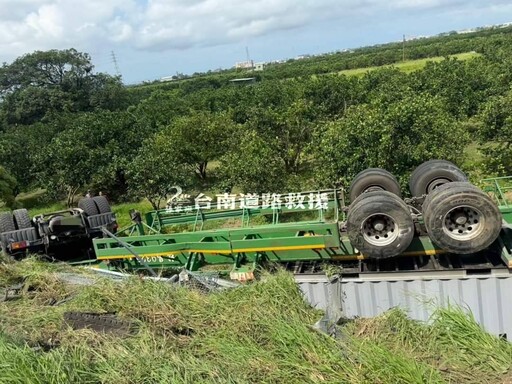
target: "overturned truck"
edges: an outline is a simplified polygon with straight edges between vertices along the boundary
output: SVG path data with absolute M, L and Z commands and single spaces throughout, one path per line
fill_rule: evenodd
M 201 272 L 212 272 L 239 280 L 251 280 L 260 268 L 267 268 L 279 263 L 298 274 L 320 272 L 333 266 L 343 275 L 413 271 L 512 269 L 512 205 L 506 195 L 512 191 L 512 177 L 484 180 L 481 188 L 475 187 L 455 164 L 442 160 L 430 160 L 413 170 L 409 180 L 410 197 L 403 198 L 398 180 L 387 170 L 376 168 L 366 169 L 355 177 L 347 191 L 340 189 L 301 192 L 284 195 L 270 195 L 260 201 L 233 200 L 231 204 L 211 207 L 210 203 L 172 206 L 165 209 L 148 212 L 143 219 L 139 212 L 131 212 L 133 224 L 118 230 L 114 216 L 105 205 L 102 213 L 97 200 L 82 200 L 79 208 L 65 216 L 61 213 L 35 216 L 27 225 L 26 214 L 21 222 L 28 227 L 6 231 L 0 215 L 1 238 L 4 251 L 11 253 L 24 246 L 46 253 L 53 252 L 55 258 L 73 263 L 88 261 L 96 267 L 116 271 L 144 273 L 175 273 L 183 270 Z M 16 227 L 19 214 L 16 210 L 12 216 Z M 9 230 L 14 227 L 9 220 Z
M 403 198 L 396 178 L 387 170 L 375 168 L 364 170 L 353 179 L 347 193 L 342 189 L 315 191 L 285 195 L 285 202 L 263 201 L 257 206 L 249 205 L 241 199 L 239 209 L 207 209 L 199 205 L 178 207 L 149 212 L 143 221 L 140 215 L 134 214 L 134 224 L 119 231 L 118 235 L 129 234 L 121 240 L 111 238 L 93 239 L 94 252 L 102 268 L 127 271 L 177 271 L 181 269 L 192 271 L 221 271 L 238 280 L 252 279 L 256 270 L 276 264 L 284 265 L 297 273 L 310 273 L 335 265 L 341 274 L 377 273 L 409 270 L 484 269 L 512 267 L 512 206 L 507 199 L 507 188 L 512 192 L 512 178 L 485 180 L 481 189 L 469 182 L 467 176 L 453 163 L 442 160 L 432 160 L 422 164 L 413 171 L 409 180 L 410 197 Z M 256 216 L 267 218 L 267 225 L 253 225 Z M 309 204 L 302 204 L 300 197 L 310 196 Z
M 117 231 L 117 224 L 115 216 L 108 202 L 104 196 L 96 196 L 92 198 L 86 198 L 79 200 L 78 207 L 59 211 L 39 214 L 31 218 L 26 209 L 17 209 L 11 212 L 0 212 L 0 242 L 2 251 L 14 257 L 22 257 L 29 253 L 40 253 L 54 259 L 67 261 L 78 260 L 94 259 L 92 240 L 103 236 L 102 227 L 107 228 L 111 231 Z

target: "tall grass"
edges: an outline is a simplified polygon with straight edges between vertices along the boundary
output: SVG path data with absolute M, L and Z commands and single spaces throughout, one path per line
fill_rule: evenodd
M 484 332 L 470 315 L 457 308 L 438 308 L 429 324 L 411 320 L 398 308 L 373 319 L 358 319 L 339 327 L 339 338 L 330 337 L 315 330 L 312 326 L 322 315 L 321 311 L 313 309 L 305 302 L 292 276 L 284 272 L 263 275 L 261 281 L 227 291 L 207 294 L 185 288 L 134 278 L 121 282 L 97 278 L 96 284 L 83 287 L 70 286 L 59 282 L 60 265 L 53 265 L 50 269 L 33 259 L 16 264 L 3 264 L 0 276 L 0 287 L 27 275 L 31 288 L 21 300 L 0 303 L 0 383 L 297 383 L 474 383 L 498 382 L 511 368 L 512 357 L 510 344 Z M 137 325 L 135 334 L 123 337 L 93 332 L 87 329 L 73 330 L 63 320 L 64 311 L 85 311 L 116 313 L 119 318 L 130 320 Z M 33 349 L 36 345 L 55 345 L 48 351 Z M 57 300 L 71 295 L 71 299 L 60 305 L 51 305 Z

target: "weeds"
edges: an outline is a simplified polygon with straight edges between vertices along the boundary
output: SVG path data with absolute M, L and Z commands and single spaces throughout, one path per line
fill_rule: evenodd
M 457 307 L 436 310 L 429 324 L 413 321 L 401 310 L 392 310 L 376 318 L 354 320 L 340 328 L 341 338 L 335 340 L 310 328 L 323 315 L 320 311 L 312 309 L 304 300 L 291 275 L 281 271 L 272 275 L 263 273 L 262 281 L 227 291 L 206 294 L 161 283 L 133 278 L 121 283 L 99 278 L 94 285 L 82 287 L 66 285 L 58 279 L 61 266 L 44 264 L 32 259 L 16 264 L 2 264 L 1 285 L 24 278 L 33 293 L 15 301 L 0 303 L 0 383 L 202 383 L 445 383 L 498 382 L 511 368 L 512 357 L 510 344 L 484 332 L 471 317 Z M 137 331 L 134 335 L 121 337 L 85 329 L 73 330 L 62 320 L 65 311 L 79 311 L 111 313 L 137 323 Z M 57 306 L 52 298 L 69 297 L 73 298 Z M 49 351 L 33 347 L 50 345 Z

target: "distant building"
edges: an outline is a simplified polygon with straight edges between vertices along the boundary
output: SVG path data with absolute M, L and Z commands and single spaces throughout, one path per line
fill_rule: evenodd
M 235 65 L 236 70 L 237 69 L 252 69 L 254 68 L 254 64 L 253 60 L 250 60 L 248 61 L 237 62 Z
M 160 78 L 160 81 L 163 82 L 171 81 L 175 80 L 175 76 L 168 76 Z
M 260 63 L 256 63 L 254 68 L 256 72 L 257 71 L 263 71 L 265 67 L 265 63 L 261 62 Z

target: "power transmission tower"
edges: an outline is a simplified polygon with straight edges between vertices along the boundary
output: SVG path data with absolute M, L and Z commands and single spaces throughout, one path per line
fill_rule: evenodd
M 250 64 L 252 70 L 254 69 L 254 65 L 252 61 L 250 59 L 249 50 L 247 46 L 246 47 L 246 53 L 247 59 L 247 63 Z
M 403 55 L 402 61 L 405 62 L 405 34 L 404 33 L 403 38 L 402 57 Z
M 117 61 L 114 51 L 111 51 L 111 53 L 112 61 L 113 61 L 116 72 L 117 75 L 120 76 L 122 76 L 121 75 Z

